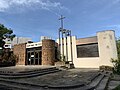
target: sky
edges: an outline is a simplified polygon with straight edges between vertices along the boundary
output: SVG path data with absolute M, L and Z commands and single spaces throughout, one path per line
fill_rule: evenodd
M 78 37 L 76 38 L 81 38 L 95 36 L 96 34 L 96 32 L 106 30 L 115 30 L 116 37 L 120 37 L 120 0 L 0 0 L 0 23 L 5 25 L 7 27 L 12 29 L 18 38 L 19 37 L 27 37 L 31 38 L 34 42 L 40 41 L 40 37 L 43 36 L 48 36 L 54 38 L 52 39 L 57 39 L 58 37 L 58 30 L 60 27 L 60 23 L 59 19 L 61 15 L 65 16 L 64 23 L 64 28 L 72 31 L 72 35 L 74 35 Z

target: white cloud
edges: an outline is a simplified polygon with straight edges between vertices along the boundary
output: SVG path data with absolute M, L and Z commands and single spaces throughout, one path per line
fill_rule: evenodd
M 27 8 L 30 9 L 37 9 L 35 8 L 40 9 L 49 10 L 50 11 L 54 9 L 61 10 L 69 10 L 67 8 L 63 6 L 60 2 L 52 2 L 49 0 L 0 0 L 0 12 L 7 12 L 12 9 L 13 10 L 17 9 L 17 10 L 21 9 L 19 10 Z
M 105 26 L 108 28 L 119 29 L 120 29 L 120 25 L 118 24 L 119 25 L 115 24 L 117 25 L 113 25 Z
M 5 9 L 9 8 L 9 5 L 5 2 L 7 1 L 1 0 L 0 1 L 0 10 L 2 13 Z

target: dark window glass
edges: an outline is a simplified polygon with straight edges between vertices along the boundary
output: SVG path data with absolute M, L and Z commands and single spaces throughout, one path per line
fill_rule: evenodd
M 91 44 L 87 44 L 81 45 L 77 45 L 77 58 L 91 57 L 99 57 L 98 44 L 99 43 L 93 43 Z
M 35 52 L 35 58 L 38 58 L 38 52 Z
M 55 59 L 58 59 L 57 55 L 58 55 L 57 47 L 55 47 Z

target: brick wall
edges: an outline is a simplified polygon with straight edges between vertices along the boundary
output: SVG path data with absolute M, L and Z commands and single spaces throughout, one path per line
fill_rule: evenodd
M 13 51 L 14 55 L 16 55 L 18 59 L 17 65 L 25 65 L 26 53 L 26 44 L 24 43 L 25 44 L 20 44 L 14 45 Z
M 54 65 L 55 57 L 55 41 L 53 40 L 48 40 L 50 39 L 46 40 L 42 40 L 42 65 Z

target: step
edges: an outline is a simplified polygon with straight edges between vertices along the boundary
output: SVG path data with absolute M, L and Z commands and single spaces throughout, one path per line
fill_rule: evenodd
M 62 70 L 56 69 L 52 69 L 54 70 L 49 70 L 35 73 L 31 74 L 26 74 L 28 75 L 24 74 L 26 75 L 22 74 L 24 75 L 12 75 L 14 76 L 10 75 L 12 76 L 6 75 L 0 75 L 0 78 L 11 79 L 24 78 L 28 78 L 42 75 L 53 73 L 60 71 Z
M 4 86 L 5 90 L 10 90 L 8 89 L 13 90 L 43 90 L 45 86 L 34 85 L 30 84 L 17 82 L 8 80 L 1 79 L 3 80 L 0 80 L 0 85 L 5 86 L 5 88 Z
M 56 69 L 56 67 L 48 67 L 50 68 L 45 68 L 41 69 L 43 68 L 32 70 L 24 71 L 18 72 L 21 73 L 25 73 L 37 71 L 43 70 Z
M 95 90 L 93 89 L 98 90 L 104 90 L 106 88 L 106 84 L 107 85 L 111 74 L 107 72 L 101 72 L 101 75 L 98 77 L 94 79 L 96 80 L 94 80 L 88 85 L 87 90 Z
M 92 86 L 97 86 L 99 83 L 104 77 L 104 75 L 102 75 L 98 76 L 97 78 L 94 78 L 96 79 L 92 81 L 89 85 L 89 86 L 94 87 Z
M 98 71 L 97 73 L 93 75 L 88 79 L 88 83 L 86 84 L 90 84 L 93 80 L 101 75 L 100 71 L 99 73 Z
M 99 84 L 104 77 L 104 75 L 102 74 L 100 75 L 93 80 L 90 84 L 86 85 L 87 86 L 83 89 L 86 90 L 94 90 Z
M 97 87 L 96 86 L 95 90 L 105 90 L 109 80 L 109 77 L 105 76 L 101 81 Z
M 74 85 L 72 85 L 68 86 L 70 85 L 64 86 L 56 86 L 42 85 L 37 85 L 26 83 L 18 82 L 10 80 L 2 79 L 1 78 L 0 85 L 8 86 L 5 88 L 11 88 L 13 90 L 18 90 L 16 89 L 25 90 L 45 90 L 43 89 L 47 90 L 45 89 L 52 90 L 60 90 L 58 89 L 63 90 L 73 89 L 84 86 L 83 82 L 82 84 Z
M 17 75 L 22 75 L 33 74 L 37 72 L 47 71 L 50 70 L 56 69 L 58 68 L 55 67 L 51 68 L 39 69 L 29 71 L 25 71 L 14 73 L 8 73 L 10 72 L 6 73 L 8 72 L 4 73 L 0 73 L 0 75 L 12 75 L 10 76 Z
M 79 87 L 76 87 L 75 90 L 95 90 L 93 88 L 98 85 L 101 80 L 104 76 L 105 75 L 103 75 L 99 72 L 98 72 L 94 75 L 90 77 L 92 78 L 89 78 L 87 83 L 83 86 Z

